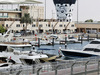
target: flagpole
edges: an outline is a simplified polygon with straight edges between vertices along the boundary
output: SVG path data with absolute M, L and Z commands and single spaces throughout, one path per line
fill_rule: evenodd
M 78 22 L 78 16 L 79 12 L 78 7 L 78 0 L 77 1 L 77 24 Z

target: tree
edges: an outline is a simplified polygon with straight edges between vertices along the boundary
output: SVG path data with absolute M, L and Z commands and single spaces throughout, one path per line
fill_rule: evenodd
M 6 30 L 5 28 L 0 25 L 0 33 L 4 33 Z
M 84 22 L 93 22 L 93 20 L 91 19 L 89 19 Z
M 23 17 L 22 17 L 20 22 L 22 23 L 26 23 L 25 31 L 26 30 L 27 30 L 28 23 L 29 24 L 33 23 L 32 22 L 32 18 L 31 20 L 30 15 L 29 13 L 25 13 Z

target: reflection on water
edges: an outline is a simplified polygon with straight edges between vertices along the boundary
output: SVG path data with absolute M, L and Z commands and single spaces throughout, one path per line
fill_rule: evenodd
M 59 46 L 60 47 L 63 49 L 65 49 L 65 45 L 56 45 L 52 46 L 51 44 L 51 46 L 45 45 L 47 46 L 43 45 L 45 46 L 36 47 L 36 49 L 43 48 L 54 49 L 52 50 L 38 50 L 39 52 L 43 51 L 45 53 L 51 54 L 58 55 Z M 67 44 L 67 49 L 73 49 L 78 50 L 82 50 L 82 48 L 90 42 L 87 41 L 83 41 L 82 45 L 81 43 L 73 43 Z M 63 59 L 74 59 L 76 58 L 65 57 L 60 58 Z

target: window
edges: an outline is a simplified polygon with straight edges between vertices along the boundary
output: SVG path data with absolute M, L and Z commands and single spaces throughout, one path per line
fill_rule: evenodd
M 6 17 L 9 15 L 6 13 L 3 14 L 5 18 Z
M 0 66 L 1 67 L 7 67 L 8 65 L 9 64 L 4 64 Z
M 67 13 L 66 16 L 68 15 Z
M 2 24 L 2 27 L 4 27 L 4 24 Z
M 55 5 L 59 7 L 59 4 Z
M 2 13 L 0 13 L 0 17 L 2 17 Z
M 35 27 L 35 24 L 33 24 L 32 27 Z
M 20 27 L 20 24 L 17 24 L 16 27 Z
M 84 51 L 89 51 L 100 52 L 100 50 L 95 48 L 85 48 Z
M 62 22 L 62 20 L 59 21 Z
M 71 9 L 68 11 L 71 12 Z
M 8 24 L 6 24 L 6 27 L 8 27 Z
M 40 24 L 39 27 L 42 27 L 44 25 Z
M 67 22 L 69 21 L 67 20 L 66 20 Z
M 67 6 L 67 4 L 64 5 Z
M 25 27 L 25 25 L 23 23 L 23 27 Z
M 59 26 L 60 27 L 62 27 L 61 23 Z
M 62 10 L 61 13 L 64 13 L 64 10 Z
M 16 18 L 19 16 L 15 15 Z
M 47 24 L 46 25 L 47 27 Z
M 71 25 L 71 27 L 74 27 L 74 25 Z
M 68 16 L 71 17 L 71 15 Z
M 53 23 L 52 26 L 53 28 Z
M 65 24 L 64 27 L 66 26 Z
M 48 24 L 48 27 L 50 27 L 50 24 Z
M 93 41 L 89 44 L 100 44 L 100 41 Z
M 71 19 L 68 20 L 71 22 Z

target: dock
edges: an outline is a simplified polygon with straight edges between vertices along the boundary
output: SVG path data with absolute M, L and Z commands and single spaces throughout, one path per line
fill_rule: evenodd
M 0 75 L 100 75 L 100 57 L 94 57 L 90 58 L 82 58 L 74 60 L 62 60 L 58 59 L 58 62 L 54 62 L 50 63 L 51 62 L 46 63 L 36 64 L 37 65 L 26 66 L 22 69 L 19 70 L 20 69 L 16 69 L 20 71 L 17 71 L 19 72 L 15 74 L 11 74 L 11 72 L 14 73 L 11 71 L 15 71 L 14 70 L 10 71 L 9 72 L 9 73 L 4 72 L 0 72 Z

